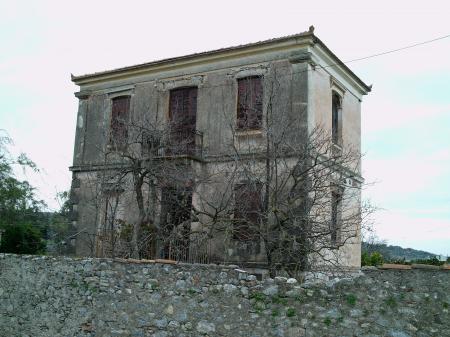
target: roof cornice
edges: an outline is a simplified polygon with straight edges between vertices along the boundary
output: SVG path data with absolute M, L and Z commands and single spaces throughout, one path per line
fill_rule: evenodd
M 314 34 L 312 30 L 302 33 L 258 42 L 193 54 L 165 59 L 116 69 L 78 76 L 71 75 L 71 80 L 77 85 L 87 85 L 112 80 L 120 79 L 132 76 L 138 76 L 180 68 L 229 59 L 266 52 L 292 48 L 302 45 L 310 45 L 319 44 L 322 48 L 338 66 L 342 67 L 344 71 L 348 73 L 350 77 L 368 92 L 372 89 L 367 85 L 355 74 L 318 38 Z

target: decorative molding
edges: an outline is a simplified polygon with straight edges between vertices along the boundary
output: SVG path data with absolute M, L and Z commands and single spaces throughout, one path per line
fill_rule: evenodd
M 130 96 L 134 94 L 134 90 L 135 86 L 133 83 L 133 85 L 129 85 L 114 87 L 109 88 L 104 91 L 105 95 L 106 93 L 110 99 L 121 96 Z
M 233 70 L 227 73 L 226 75 L 228 78 L 237 79 L 252 76 L 264 76 L 269 70 L 270 66 L 267 64 L 261 64 L 257 66 L 247 67 L 242 67 L 238 69 Z
M 334 91 L 336 92 L 343 98 L 347 90 L 343 84 L 334 77 L 335 76 L 330 75 L 330 88 Z
M 204 84 L 206 79 L 206 75 L 197 75 L 193 76 L 186 76 L 168 79 L 156 80 L 154 86 L 160 91 L 168 91 L 176 88 L 185 87 L 196 87 L 201 88 Z
M 83 100 L 87 99 L 91 96 L 92 92 L 89 90 L 84 90 L 82 91 L 76 92 L 74 93 L 75 97 L 79 99 L 79 100 Z
M 312 58 L 312 54 L 311 52 L 301 51 L 302 52 L 298 52 L 291 54 L 293 55 L 289 58 L 289 62 L 292 64 L 302 63 L 306 62 L 310 63 L 313 62 Z

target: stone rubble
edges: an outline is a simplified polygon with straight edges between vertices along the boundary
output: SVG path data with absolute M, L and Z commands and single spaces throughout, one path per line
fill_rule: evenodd
M 413 270 L 389 270 L 367 269 L 362 273 L 332 277 L 323 273 L 306 273 L 300 282 L 293 278 L 279 277 L 258 281 L 255 276 L 236 266 L 175 264 L 171 261 L 153 261 L 130 263 L 124 260 L 35 256 L 0 254 L 0 336 L 41 337 L 58 336 L 97 337 L 102 336 L 139 337 L 240 336 L 256 337 L 271 336 L 291 337 L 378 336 L 401 337 L 449 337 L 450 271 L 430 269 Z

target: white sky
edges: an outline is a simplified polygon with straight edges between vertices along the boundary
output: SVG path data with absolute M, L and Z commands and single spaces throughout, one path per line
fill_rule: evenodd
M 55 193 L 69 188 L 71 176 L 68 170 L 72 160 L 77 102 L 72 93 L 79 89 L 70 82 L 70 72 L 78 75 L 161 59 L 304 32 L 312 24 L 318 37 L 343 61 L 361 57 L 450 34 L 450 3 L 446 1 L 261 1 L 132 1 L 0 1 L 0 129 L 6 129 L 15 142 L 15 151 L 27 153 L 43 171 L 39 176 L 28 176 L 52 209 L 56 208 Z M 382 209 L 375 217 L 377 234 L 390 243 L 450 255 L 450 38 L 433 43 L 400 52 L 350 64 L 350 68 L 368 84 L 374 84 L 373 91 L 363 102 L 362 131 L 363 149 L 366 154 L 363 165 L 365 180 L 378 182 L 363 193 Z

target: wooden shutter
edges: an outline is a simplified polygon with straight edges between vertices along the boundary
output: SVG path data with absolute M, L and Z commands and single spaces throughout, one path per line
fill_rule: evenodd
M 340 241 L 340 226 L 341 208 L 342 194 L 337 192 L 332 192 L 331 201 L 331 224 L 330 228 L 331 240 L 331 244 L 334 245 L 338 244 Z
M 116 144 L 120 144 L 124 145 L 126 142 L 128 134 L 127 129 L 127 125 L 129 121 L 130 100 L 130 96 L 123 96 L 121 97 L 117 97 L 112 100 L 111 128 L 111 142 Z
M 339 128 L 339 113 L 340 97 L 335 94 L 334 93 L 332 100 L 332 139 L 333 143 L 338 144 L 340 139 Z
M 254 240 L 256 235 L 257 235 L 262 207 L 261 200 L 261 185 L 259 184 L 244 183 L 235 186 L 235 202 L 234 219 L 235 219 L 233 231 L 233 238 L 240 241 L 247 241 Z
M 249 77 L 238 79 L 238 100 L 237 123 L 237 129 L 260 129 L 262 124 L 263 97 L 262 77 L 258 76 L 256 77 Z
M 171 124 L 171 130 L 172 152 L 180 154 L 186 154 L 194 150 L 195 144 L 196 119 L 197 103 L 197 88 L 191 88 L 184 88 L 172 90 L 170 93 L 170 103 L 169 112 Z

